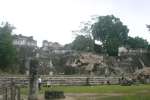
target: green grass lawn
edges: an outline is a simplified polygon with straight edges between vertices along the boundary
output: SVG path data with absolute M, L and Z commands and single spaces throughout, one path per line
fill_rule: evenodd
M 93 97 L 80 97 L 74 100 L 149 100 L 150 100 L 150 95 L 127 95 L 125 96 L 110 96 L 104 97 L 98 96 L 100 97 L 96 97 L 93 99 Z
M 108 96 L 104 96 L 102 99 L 101 96 L 98 96 L 97 99 L 93 99 L 96 100 L 150 100 L 150 84 L 148 85 L 136 85 L 128 86 L 112 85 L 107 85 L 91 86 L 58 86 L 46 87 L 42 87 L 42 90 L 38 93 L 43 94 L 44 94 L 44 91 L 49 90 L 53 90 L 64 91 L 64 93 L 81 93 L 79 94 L 84 93 L 94 93 L 102 95 L 105 94 L 120 94 L 122 95 L 111 96 L 113 95 Z M 22 88 L 21 90 L 22 94 L 27 94 L 28 90 L 27 88 Z M 93 100 L 91 99 L 86 99 L 86 97 L 81 97 L 76 100 Z
M 126 95 L 124 96 L 125 95 L 121 96 L 112 96 L 101 99 L 104 100 L 150 100 L 150 92 L 146 94 L 138 94 L 130 95 Z M 98 98 L 97 100 L 102 100 Z

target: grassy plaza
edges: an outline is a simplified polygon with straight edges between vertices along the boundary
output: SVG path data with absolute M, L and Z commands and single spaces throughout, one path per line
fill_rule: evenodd
M 106 85 L 90 86 L 58 86 L 44 87 L 39 91 L 39 95 L 43 95 L 45 90 L 53 90 L 64 91 L 66 97 L 70 97 L 75 98 L 72 100 L 150 100 L 150 84 L 142 85 L 144 84 L 140 84 L 138 85 L 127 86 L 113 85 Z M 28 89 L 29 88 L 25 87 L 21 89 L 22 94 L 27 95 L 28 93 Z M 69 99 L 64 99 L 67 100 Z

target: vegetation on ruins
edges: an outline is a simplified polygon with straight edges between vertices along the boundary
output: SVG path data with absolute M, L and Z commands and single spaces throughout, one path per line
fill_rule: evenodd
M 112 56 L 116 56 L 118 55 L 118 47 L 123 46 L 133 50 L 146 49 L 150 50 L 150 46 L 147 40 L 144 39 L 139 37 L 132 37 L 128 36 L 129 28 L 128 30 L 127 26 L 122 23 L 121 20 L 113 15 L 107 15 L 105 16 L 98 16 L 91 18 L 91 21 L 83 22 L 82 24 L 81 22 L 82 26 L 79 31 L 73 31 L 78 33 L 76 37 L 72 43 L 68 44 L 63 47 L 64 51 L 66 50 L 70 50 L 82 53 L 83 52 L 90 52 L 98 54 L 102 54 Z M 12 44 L 12 38 L 11 34 L 14 27 L 7 23 L 6 23 L 2 25 L 1 24 L 0 31 L 0 62 L 0 69 L 6 71 L 9 69 L 15 69 L 15 71 L 18 71 L 23 74 L 28 70 L 27 66 L 28 64 L 29 58 L 33 56 L 33 54 L 32 54 L 36 47 L 22 46 L 16 46 L 16 50 Z M 80 55 L 77 55 L 72 52 L 73 53 L 67 54 L 50 54 L 51 50 L 45 54 L 47 57 L 51 56 L 48 61 L 48 64 L 50 59 L 55 68 L 54 68 L 56 73 L 73 74 L 74 74 L 78 73 L 79 69 L 79 68 L 71 66 L 71 63 L 75 63 L 78 57 L 80 58 Z M 146 56 L 144 55 L 140 56 L 140 60 L 141 58 L 147 66 L 149 61 L 148 59 L 150 54 L 146 54 Z M 133 60 L 131 65 L 133 65 L 131 69 L 135 69 L 134 68 L 133 62 L 136 62 L 136 65 L 139 65 L 139 58 L 137 57 L 128 57 Z M 121 58 L 116 58 L 114 57 L 113 61 L 115 61 L 115 59 L 118 64 L 117 60 L 120 59 Z M 70 65 L 66 65 L 66 64 L 69 60 Z M 46 66 L 44 70 L 46 70 L 47 68 Z M 119 63 L 123 62 L 124 61 L 120 61 Z M 137 58 L 137 60 L 134 59 Z M 44 52 L 46 51 L 41 51 Z M 45 67 L 40 67 L 43 68 Z M 44 71 L 42 72 L 45 73 Z
M 80 34 L 84 34 L 85 37 L 88 37 L 92 40 L 90 40 L 93 44 L 92 46 L 94 51 L 99 52 L 104 52 L 104 51 L 111 56 L 117 56 L 118 54 L 118 47 L 124 45 L 125 45 L 126 42 L 128 38 L 128 34 L 129 30 L 126 25 L 123 25 L 119 18 L 118 18 L 113 15 L 109 15 L 105 16 L 99 16 L 96 18 L 93 18 L 91 23 L 91 21 L 88 21 L 86 24 L 85 22 L 83 26 L 78 33 Z M 84 42 L 80 42 L 78 45 L 74 45 L 73 44 L 74 48 L 80 48 L 77 46 L 81 46 L 82 45 L 80 44 Z M 96 44 L 95 41 L 98 41 L 102 43 L 101 46 Z M 78 39 L 78 37 L 75 37 L 77 38 L 73 41 L 77 41 Z M 97 50 L 100 49 L 102 50 Z M 93 20 L 94 19 L 94 22 Z
M 12 43 L 12 36 L 11 34 L 14 28 L 13 26 L 12 26 L 8 23 L 3 23 L 0 27 L 0 70 L 5 71 L 7 71 L 12 72 L 17 70 L 13 67 L 17 67 L 15 66 L 16 62 L 16 52 L 15 48 Z
M 55 66 L 55 70 L 56 72 L 54 73 L 61 74 L 59 73 L 63 74 L 68 75 L 76 74 L 77 73 L 77 69 L 76 68 L 69 65 L 67 65 L 67 61 L 71 61 L 75 59 L 76 56 L 74 56 L 71 54 L 52 54 L 51 57 L 52 63 L 53 61 L 53 66 Z
M 92 50 L 99 53 L 99 52 L 101 53 L 105 51 L 105 52 L 111 56 L 116 56 L 118 53 L 118 47 L 121 46 L 125 46 L 129 47 L 133 49 L 137 49 L 141 48 L 146 49 L 149 47 L 148 41 L 142 38 L 137 36 L 138 37 L 132 37 L 128 36 L 129 28 L 128 30 L 127 26 L 122 23 L 119 18 L 117 18 L 113 15 L 108 15 L 106 16 L 100 16 L 96 18 L 92 18 L 91 20 L 93 21 L 88 21 L 84 23 L 82 23 L 82 26 L 80 30 L 78 31 L 72 31 L 74 32 L 78 32 L 78 34 L 74 41 L 73 40 L 72 47 L 73 49 L 81 51 L 85 51 L 85 48 L 90 47 L 90 50 Z M 95 41 L 99 41 L 103 44 L 100 45 L 96 44 Z M 85 40 L 89 38 L 89 42 L 85 42 L 88 40 Z M 93 19 L 96 20 L 94 23 Z M 81 39 L 82 37 L 82 43 L 81 41 L 80 37 Z M 147 27 L 149 28 L 148 25 Z M 86 45 L 84 44 L 87 43 Z M 92 46 L 89 46 L 90 45 Z
M 150 25 L 147 25 L 147 27 L 149 30 L 150 32 Z M 148 50 L 150 51 L 150 43 L 148 46 Z
M 89 37 L 81 35 L 78 35 L 72 43 L 71 47 L 73 50 L 82 51 L 89 51 L 87 52 L 92 51 L 93 51 L 94 47 L 93 48 L 94 44 L 94 41 Z
M 97 20 L 98 20 L 98 21 L 94 23 L 91 27 L 93 39 L 96 40 L 101 41 L 104 48 L 105 48 L 107 53 L 111 56 L 116 56 L 118 53 L 118 47 L 125 44 L 126 40 L 127 42 L 128 34 L 129 30 L 126 25 L 122 25 L 124 24 L 120 21 L 121 20 L 113 15 L 108 15 L 106 16 L 99 16 Z
M 148 48 L 148 44 L 147 40 L 144 39 L 139 37 L 133 37 L 135 38 L 131 37 L 128 37 L 127 44 L 129 47 L 135 49 L 140 48 L 147 49 Z

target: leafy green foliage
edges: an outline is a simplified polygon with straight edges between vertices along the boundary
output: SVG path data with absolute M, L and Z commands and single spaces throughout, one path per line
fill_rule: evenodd
M 13 29 L 15 29 L 11 26 L 9 25 L 11 24 L 6 23 L 5 25 L 0 27 L 0 68 L 1 70 L 5 70 L 5 71 L 9 69 L 13 69 L 13 64 L 15 64 L 16 58 L 16 53 L 15 48 L 12 43 L 12 38 L 11 34 Z
M 147 49 L 148 48 L 148 44 L 147 40 L 145 40 L 142 38 L 138 37 L 132 38 L 133 37 L 128 37 L 127 44 L 129 47 L 134 49 L 139 48 L 143 48 Z
M 78 35 L 72 43 L 72 47 L 71 45 L 72 49 L 80 51 L 93 51 L 94 45 L 94 43 L 92 39 L 88 37 L 82 35 Z
M 98 21 L 93 24 L 91 28 L 92 30 L 92 35 L 95 41 L 96 40 L 100 41 L 102 42 L 104 47 L 109 55 L 112 56 L 116 56 L 118 53 L 118 47 L 124 44 L 125 44 L 126 41 L 128 37 L 128 33 L 129 31 L 127 27 L 128 26 L 123 25 L 123 23 L 119 20 L 121 19 L 114 17 L 116 16 L 110 15 L 106 15 L 108 16 L 102 16 L 98 17 Z
M 148 50 L 150 51 L 150 43 L 148 46 Z

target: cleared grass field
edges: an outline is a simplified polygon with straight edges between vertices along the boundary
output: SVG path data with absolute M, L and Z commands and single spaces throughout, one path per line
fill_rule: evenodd
M 76 95 L 75 98 L 74 96 L 75 100 L 150 100 L 150 84 L 148 85 L 136 85 L 128 86 L 112 85 L 107 85 L 91 86 L 58 86 L 46 87 L 42 87 L 42 90 L 40 90 L 39 94 L 44 94 L 44 91 L 49 90 L 55 90 L 64 91 L 65 94 L 71 94 L 72 98 L 74 93 Z M 28 88 L 22 88 L 21 90 L 22 94 L 26 95 L 28 91 Z M 78 94 L 80 96 L 77 96 Z

